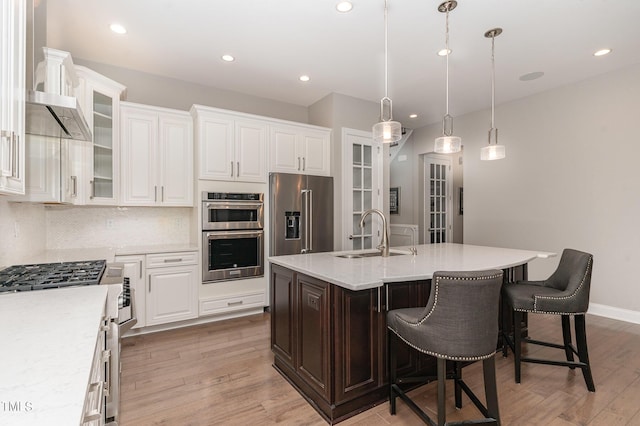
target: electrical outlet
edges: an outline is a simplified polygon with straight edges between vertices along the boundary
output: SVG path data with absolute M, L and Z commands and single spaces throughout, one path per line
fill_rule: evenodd
M 113 229 L 114 227 L 114 220 L 112 219 L 106 219 L 106 229 Z

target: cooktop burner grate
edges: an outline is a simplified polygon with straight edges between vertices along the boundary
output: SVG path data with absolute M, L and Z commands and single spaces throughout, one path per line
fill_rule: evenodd
M 23 265 L 18 265 L 12 266 L 0 271 L 0 292 L 28 291 L 62 287 L 99 284 L 106 267 L 106 260 L 93 260 L 91 261 L 85 261 L 54 263 Z

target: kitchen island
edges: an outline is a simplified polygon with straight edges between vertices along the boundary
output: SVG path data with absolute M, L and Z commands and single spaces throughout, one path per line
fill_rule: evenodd
M 505 281 L 513 281 L 527 278 L 527 263 L 535 259 L 556 256 L 552 253 L 446 243 L 442 244 L 418 246 L 415 256 L 406 248 L 392 249 L 391 257 L 369 256 L 377 251 L 319 253 L 270 257 L 271 341 L 275 367 L 329 423 L 336 423 L 385 400 L 388 393 L 388 380 L 386 368 L 386 311 L 399 308 L 425 306 L 430 292 L 431 279 L 435 271 L 451 271 L 501 269 L 505 271 Z M 400 374 L 429 373 L 435 368 L 434 358 L 419 354 L 407 346 L 398 350 L 398 363 Z

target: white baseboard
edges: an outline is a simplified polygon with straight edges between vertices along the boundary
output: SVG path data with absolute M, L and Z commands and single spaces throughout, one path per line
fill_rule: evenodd
M 588 313 L 595 315 L 623 321 L 638 324 L 640 324 L 640 311 L 636 311 L 614 307 L 600 304 L 590 303 L 589 306 Z

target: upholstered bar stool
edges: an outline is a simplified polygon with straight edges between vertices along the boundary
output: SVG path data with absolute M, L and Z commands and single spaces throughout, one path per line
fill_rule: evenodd
M 586 335 L 585 316 L 588 307 L 593 258 L 592 254 L 570 249 L 564 249 L 557 270 L 545 281 L 523 281 L 507 284 L 503 287 L 504 319 L 510 312 L 513 316 L 513 335 L 509 332 L 507 322 L 503 323 L 503 355 L 507 357 L 507 345 L 514 351 L 515 379 L 516 383 L 521 383 L 521 363 L 525 362 L 568 367 L 572 369 L 581 368 L 588 391 L 595 392 L 588 355 Z M 524 313 L 561 315 L 563 344 L 541 341 L 522 336 L 521 324 Z M 566 361 L 522 357 L 522 343 L 530 343 L 564 350 Z M 574 316 L 577 350 L 572 343 L 570 316 Z M 574 354 L 578 356 L 578 361 L 574 361 Z
M 432 278 L 430 295 L 426 307 L 390 310 L 387 315 L 390 388 L 389 398 L 391 415 L 396 413 L 396 397 L 400 397 L 425 423 L 432 425 L 468 424 L 468 421 L 457 423 L 446 423 L 445 394 L 445 378 L 454 379 L 455 389 L 455 404 L 458 409 L 462 406 L 461 390 L 463 390 L 485 417 L 472 424 L 500 425 L 494 357 L 498 335 L 499 300 L 503 274 L 499 270 L 467 272 L 436 272 Z M 401 388 L 402 384 L 428 383 L 435 377 L 396 377 L 397 366 L 396 349 L 403 342 L 423 353 L 437 358 L 437 424 L 412 401 Z M 483 366 L 486 407 L 462 380 L 460 363 L 483 360 Z M 446 360 L 454 361 L 454 372 L 447 375 Z

